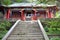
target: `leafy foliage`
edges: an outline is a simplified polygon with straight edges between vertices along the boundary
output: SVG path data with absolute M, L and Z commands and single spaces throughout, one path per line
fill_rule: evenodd
M 9 29 L 11 25 L 10 22 L 6 21 L 2 21 L 4 22 L 0 22 L 0 29 L 2 29 L 6 30 L 8 27 Z
M 44 31 L 48 32 L 49 31 L 47 26 L 43 28 L 46 30 Z
M 38 5 L 39 4 L 41 3 L 48 4 L 55 4 L 56 2 L 56 0 L 37 0 Z
M 49 40 L 60 40 L 60 38 L 58 37 L 54 37 Z
M 53 21 L 53 20 L 49 22 L 48 23 L 51 29 L 52 28 L 56 28 L 57 31 L 57 28 L 60 28 L 60 21 Z
M 10 28 L 11 24 L 9 21 L 1 21 L 0 24 L 0 40 L 1 40 L 4 35 L 5 35 L 9 28 Z M 8 28 L 8 29 L 7 30 L 7 28 Z
M 15 0 L 15 2 L 16 2 L 20 3 L 24 1 L 22 0 Z
M 56 16 L 56 18 L 60 18 L 60 11 L 57 11 L 56 14 L 55 18 Z
M 46 30 L 47 34 L 60 34 L 60 19 L 49 19 L 51 20 L 47 20 L 47 21 L 43 23 L 44 29 Z
M 11 0 L 3 0 L 1 3 L 5 5 L 8 5 L 12 3 Z
M 0 31 L 0 40 L 2 39 L 7 32 L 8 31 Z

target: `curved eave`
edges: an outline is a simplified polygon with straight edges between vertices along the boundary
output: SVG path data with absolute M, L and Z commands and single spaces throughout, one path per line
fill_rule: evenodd
M 28 8 L 26 7 L 31 8 L 31 7 L 36 8 L 34 7 L 39 8 L 47 7 L 45 8 L 53 7 L 57 7 L 55 6 L 5 6 L 3 7 L 12 8 Z

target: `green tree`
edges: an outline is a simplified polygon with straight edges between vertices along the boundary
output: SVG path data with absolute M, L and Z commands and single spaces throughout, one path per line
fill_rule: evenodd
M 15 2 L 16 2 L 20 3 L 24 1 L 22 0 L 15 0 Z
M 11 0 L 3 0 L 1 3 L 1 4 L 6 5 L 10 5 L 12 3 Z
M 46 4 L 55 4 L 56 2 L 56 0 L 37 0 L 37 4 L 43 3 Z

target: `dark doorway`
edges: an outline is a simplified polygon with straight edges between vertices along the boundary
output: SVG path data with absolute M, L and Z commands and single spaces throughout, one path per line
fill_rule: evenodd
M 33 16 L 33 12 L 31 11 L 26 11 L 24 12 L 26 20 L 31 20 L 32 16 Z
M 30 16 L 32 16 L 32 13 L 30 12 L 26 12 L 26 16 L 32 17 Z
M 17 10 L 13 10 L 11 14 L 10 13 L 10 17 L 15 18 L 21 18 L 21 12 Z

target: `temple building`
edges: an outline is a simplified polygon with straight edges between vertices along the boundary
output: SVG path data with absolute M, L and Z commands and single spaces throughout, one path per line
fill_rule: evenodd
M 38 4 L 30 3 L 15 3 L 7 6 L 3 5 L 4 14 L 4 18 L 7 19 L 18 19 L 25 20 L 29 19 L 32 20 L 36 20 L 40 18 L 54 18 L 55 14 L 57 10 L 57 6 L 55 5 L 42 4 Z

